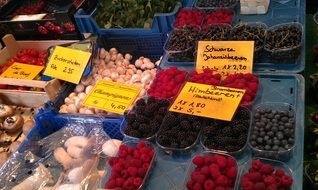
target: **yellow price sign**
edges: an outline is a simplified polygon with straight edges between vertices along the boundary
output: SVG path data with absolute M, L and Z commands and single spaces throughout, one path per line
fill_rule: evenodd
M 95 85 L 86 98 L 83 102 L 84 105 L 111 112 L 119 114 L 124 114 L 124 113 L 133 103 L 135 101 L 141 90 L 141 88 L 140 87 L 132 86 L 125 84 L 114 82 L 103 80 L 99 80 Z
M 254 42 L 255 41 L 198 41 L 198 49 L 196 63 L 196 71 L 200 72 L 201 71 L 206 68 L 209 68 L 219 73 L 223 76 L 226 76 L 230 74 L 239 73 L 251 73 L 253 69 Z
M 19 63 L 15 62 L 2 73 L 0 77 L 5 78 L 25 79 L 29 79 L 30 80 L 34 79 L 43 69 L 45 67 L 41 66 L 34 65 Z
M 44 72 L 44 75 L 50 76 L 59 79 L 73 83 L 78 84 L 81 78 L 85 68 L 90 58 L 91 54 L 91 53 L 79 50 L 68 48 L 57 46 L 56 46 L 50 58 L 46 68 Z
M 218 119 L 222 120 L 231 121 L 233 116 L 239 105 L 243 97 L 245 90 L 239 89 L 216 86 L 187 82 L 184 86 L 179 94 L 169 109 L 169 111 L 177 112 L 186 114 Z

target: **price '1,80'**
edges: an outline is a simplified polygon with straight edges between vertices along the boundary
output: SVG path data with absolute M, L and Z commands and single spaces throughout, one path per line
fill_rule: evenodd
M 114 109 L 125 110 L 126 108 L 126 106 L 122 105 L 117 105 L 113 103 L 111 103 L 111 107 Z

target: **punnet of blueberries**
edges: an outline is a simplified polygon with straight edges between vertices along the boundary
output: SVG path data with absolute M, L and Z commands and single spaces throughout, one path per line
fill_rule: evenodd
M 198 8 L 218 8 L 223 7 L 230 8 L 234 8 L 238 2 L 238 0 L 197 0 L 195 6 Z
M 124 133 L 129 136 L 137 138 L 146 138 L 153 137 L 159 129 L 163 119 L 165 117 L 168 107 L 170 104 L 169 100 L 163 99 L 157 99 L 153 97 L 149 97 L 148 99 L 143 98 L 138 100 L 132 112 L 128 113 L 125 117 L 127 123 L 127 127 L 124 129 Z
M 288 153 L 293 149 L 295 142 L 295 114 L 293 109 L 266 108 L 261 106 L 254 111 L 252 129 L 249 140 L 249 144 L 256 152 L 260 153 L 264 152 L 264 154 L 269 151 L 278 152 L 284 152 Z M 268 156 L 271 157 L 271 155 Z
M 211 119 L 207 121 L 207 125 L 203 129 L 202 133 L 201 142 L 206 149 L 211 149 L 216 150 L 225 151 L 229 153 L 234 153 L 238 151 L 242 150 L 246 147 L 247 143 L 248 134 L 251 122 L 251 113 L 247 108 L 241 107 L 237 111 L 231 122 L 225 121 L 218 121 L 220 120 L 215 121 Z
M 158 145 L 163 148 L 174 149 L 187 149 L 191 147 L 195 144 L 201 129 L 202 123 L 205 121 L 201 118 L 196 116 L 178 113 L 172 112 L 168 112 L 165 117 L 163 121 L 159 131 L 156 136 L 156 140 Z

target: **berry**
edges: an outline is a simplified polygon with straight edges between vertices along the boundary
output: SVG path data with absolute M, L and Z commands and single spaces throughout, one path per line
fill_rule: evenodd
M 227 164 L 227 161 L 225 157 L 220 155 L 216 155 L 215 158 L 216 162 L 218 165 L 219 166 L 221 167 L 219 168 L 225 168 Z
M 189 189 L 193 189 L 194 184 L 195 182 L 191 180 L 189 180 L 186 185 L 187 188 Z
M 223 175 L 221 175 L 216 179 L 215 184 L 221 186 L 227 186 L 229 183 L 229 181 L 227 177 Z
M 272 176 L 268 176 L 264 178 L 264 183 L 267 185 L 276 185 L 276 181 L 274 177 Z
M 149 163 L 151 160 L 151 158 L 146 154 L 142 154 L 140 157 L 141 161 L 143 161 L 145 163 Z
M 256 169 L 257 170 L 262 169 L 260 168 L 264 165 L 263 164 L 260 160 L 253 160 L 252 163 L 252 168 Z
M 195 183 L 193 187 L 193 190 L 201 190 L 202 188 L 201 184 L 199 183 Z
M 138 187 L 140 187 L 142 183 L 142 178 L 137 177 L 133 179 L 133 186 Z
M 199 172 L 194 174 L 192 179 L 197 182 L 201 184 L 205 184 L 204 183 L 206 179 L 206 176 L 202 174 L 200 174 Z
M 192 161 L 193 163 L 194 164 L 199 167 L 203 166 L 204 165 L 204 161 L 205 159 L 201 156 L 195 156 Z
M 290 187 L 292 185 L 293 181 L 293 180 L 290 176 L 284 175 L 281 177 L 281 184 L 285 187 Z
M 120 187 L 124 184 L 125 180 L 124 178 L 116 178 L 116 182 L 115 183 L 117 187 Z
M 254 189 L 257 190 L 266 190 L 266 187 L 264 183 L 263 182 L 259 182 L 254 184 Z
M 244 183 L 241 183 L 242 189 L 245 190 L 254 190 L 254 186 L 253 182 L 249 181 L 245 181 Z
M 209 166 L 206 165 L 204 166 L 200 169 L 200 173 L 206 176 L 209 176 L 210 175 L 210 171 Z
M 281 177 L 286 173 L 281 169 L 276 169 L 275 174 L 276 176 Z
M 258 182 L 262 181 L 262 177 L 261 173 L 257 172 L 251 172 L 253 173 L 248 173 L 247 176 L 250 181 L 254 182 Z
M 231 179 L 235 179 L 237 174 L 237 168 L 236 167 L 232 167 L 228 169 L 227 173 L 227 177 L 229 177 Z
M 145 168 L 141 167 L 143 168 L 138 168 L 138 176 L 143 178 L 146 174 L 147 172 L 147 168 Z
M 137 175 L 138 171 L 139 170 L 135 167 L 128 167 L 128 169 L 127 170 L 130 176 L 135 177 Z
M 116 187 L 116 181 L 114 180 L 110 180 L 105 184 L 105 188 L 107 189 L 111 189 Z
M 271 165 L 265 164 L 261 167 L 261 173 L 268 175 L 273 173 L 272 172 L 274 171 L 274 169 Z
M 204 190 L 213 190 L 215 186 L 214 182 L 211 180 L 209 179 L 205 181 L 204 184 Z

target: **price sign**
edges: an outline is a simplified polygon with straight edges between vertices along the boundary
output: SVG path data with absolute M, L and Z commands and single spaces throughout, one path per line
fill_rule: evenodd
M 216 86 L 187 82 L 169 109 L 169 111 L 177 112 L 186 114 L 206 117 L 223 120 L 231 121 L 233 116 L 243 97 L 245 90 Z
M 201 71 L 206 68 L 209 68 L 221 74 L 222 76 L 226 76 L 230 74 L 239 73 L 251 73 L 253 68 L 254 41 L 199 41 L 198 46 L 197 58 L 196 63 L 196 71 L 200 72 Z
M 141 90 L 141 88 L 120 83 L 103 80 L 99 80 L 95 85 L 86 98 L 83 102 L 83 104 L 87 106 L 96 108 L 115 113 L 122 114 L 130 107 L 135 100 L 139 94 Z
M 15 62 L 2 73 L 0 77 L 5 78 L 25 79 L 29 79 L 31 80 L 35 78 L 43 69 L 45 67 L 41 66 L 40 66 L 25 64 Z
M 78 84 L 91 55 L 91 53 L 73 49 L 57 46 L 56 46 L 52 54 L 48 63 L 45 72 L 44 70 L 44 75 L 50 76 L 56 78 L 73 83 Z

